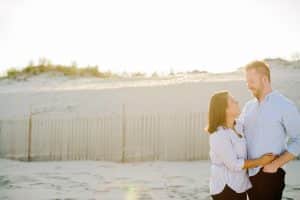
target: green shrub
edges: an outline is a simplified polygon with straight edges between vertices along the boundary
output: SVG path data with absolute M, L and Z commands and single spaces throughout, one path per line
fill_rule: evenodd
M 14 68 L 11 68 L 7 70 L 7 77 L 10 78 L 16 78 L 19 73 L 20 75 L 20 71 L 18 71 L 18 70 Z

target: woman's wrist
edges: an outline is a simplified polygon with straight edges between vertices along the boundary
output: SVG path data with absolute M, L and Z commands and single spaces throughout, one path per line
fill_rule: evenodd
M 253 160 L 254 162 L 255 167 L 262 166 L 263 164 L 262 159 L 260 158 L 255 159 Z

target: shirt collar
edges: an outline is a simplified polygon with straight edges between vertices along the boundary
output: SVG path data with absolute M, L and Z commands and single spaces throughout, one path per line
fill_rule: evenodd
M 277 90 L 273 90 L 267 94 L 264 99 L 263 102 L 265 101 L 269 101 L 271 97 L 278 93 L 278 91 Z M 255 98 L 256 102 L 258 102 L 258 100 L 259 99 Z
M 275 90 L 273 90 L 265 96 L 265 99 L 268 100 L 278 92 Z
M 224 130 L 229 129 L 225 127 L 221 125 L 217 127 L 218 132 L 220 130 Z
M 223 130 L 225 128 L 222 126 L 218 126 L 217 128 L 218 132 L 219 130 Z

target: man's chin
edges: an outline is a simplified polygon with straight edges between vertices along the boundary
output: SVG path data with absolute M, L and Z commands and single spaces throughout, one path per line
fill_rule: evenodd
M 260 96 L 256 93 L 253 93 L 253 95 L 256 99 L 257 98 Z
M 255 91 L 251 90 L 252 95 L 257 98 L 258 97 L 258 93 Z

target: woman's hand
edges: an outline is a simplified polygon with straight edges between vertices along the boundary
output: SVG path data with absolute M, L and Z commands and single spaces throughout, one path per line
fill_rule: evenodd
M 261 166 L 264 166 L 270 163 L 275 159 L 276 159 L 276 156 L 272 153 L 267 153 L 263 155 L 259 158 L 259 162 Z
M 277 158 L 276 157 L 273 153 L 267 153 L 256 159 L 250 160 L 245 160 L 244 164 L 243 169 L 247 169 L 261 166 L 263 167 L 268 164 L 272 162 L 272 161 Z

